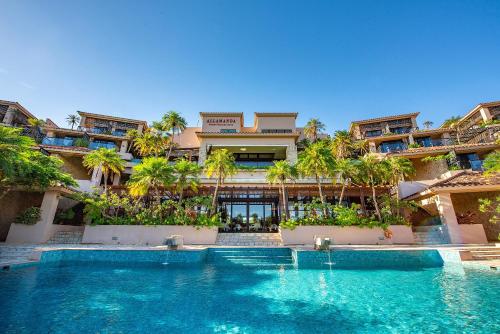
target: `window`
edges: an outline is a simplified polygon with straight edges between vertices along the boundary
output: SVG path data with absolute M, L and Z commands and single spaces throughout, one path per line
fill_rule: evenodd
M 366 131 L 365 133 L 365 137 L 374 137 L 382 135 L 382 130 L 369 130 L 371 131 Z
M 237 132 L 236 129 L 222 129 L 221 128 L 220 133 L 235 133 Z

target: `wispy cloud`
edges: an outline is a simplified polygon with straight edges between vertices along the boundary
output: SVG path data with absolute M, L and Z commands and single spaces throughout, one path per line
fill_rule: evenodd
M 36 89 L 36 87 L 26 82 L 22 81 L 21 81 L 17 83 L 19 84 L 19 85 L 25 88 L 30 89 Z

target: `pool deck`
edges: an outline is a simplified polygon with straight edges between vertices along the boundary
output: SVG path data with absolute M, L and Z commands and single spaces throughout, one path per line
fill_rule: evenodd
M 0 243 L 0 269 L 35 264 L 39 261 L 41 254 L 46 251 L 61 250 L 152 250 L 168 250 L 167 246 L 146 246 L 124 245 L 106 245 L 84 244 L 11 244 Z M 486 249 L 494 247 L 500 248 L 500 243 L 483 245 L 452 245 L 448 244 L 438 245 L 337 245 L 331 246 L 331 250 L 384 250 L 388 251 L 415 250 L 453 250 L 462 251 Z M 472 266 L 495 269 L 500 269 L 500 259 L 490 259 L 492 260 L 470 261 L 462 261 L 462 263 Z M 181 250 L 190 251 L 195 251 L 210 248 L 263 248 L 256 246 L 229 246 L 207 245 L 184 245 Z M 305 251 L 314 251 L 312 245 L 297 245 L 295 246 L 286 246 L 264 247 L 267 248 L 290 248 L 299 249 Z

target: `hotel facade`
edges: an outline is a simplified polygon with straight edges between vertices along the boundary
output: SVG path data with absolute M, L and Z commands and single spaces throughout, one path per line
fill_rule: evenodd
M 479 104 L 469 112 L 452 128 L 419 127 L 418 113 L 395 115 L 351 122 L 349 130 L 353 140 L 366 142 L 368 151 L 381 156 L 395 156 L 409 158 L 417 169 L 415 175 L 399 185 L 401 198 L 411 199 L 420 204 L 419 210 L 410 217 L 415 235 L 415 242 L 432 234 L 441 225 L 447 225 L 446 242 L 461 243 L 495 240 L 499 233 L 499 227 L 489 223 L 486 215 L 478 211 L 477 199 L 482 198 L 494 198 L 500 194 L 500 179 L 496 176 L 486 178 L 482 173 L 482 162 L 487 154 L 499 149 L 500 117 L 500 102 Z M 233 176 L 226 179 L 219 191 L 217 202 L 224 226 L 219 229 L 219 233 L 236 232 L 240 233 L 251 232 L 279 233 L 280 202 L 281 198 L 279 187 L 266 182 L 266 169 L 275 161 L 284 160 L 295 164 L 305 139 L 303 128 L 296 126 L 297 113 L 255 113 L 252 122 L 245 122 L 243 113 L 213 113 L 201 112 L 200 118 L 201 127 L 189 127 L 173 137 L 176 147 L 171 158 L 186 157 L 202 166 L 207 158 L 216 150 L 226 149 L 233 153 L 239 171 Z M 102 174 L 97 169 L 89 173 L 82 165 L 83 157 L 93 150 L 102 147 L 115 149 L 127 163 L 123 173 L 114 177 L 111 182 L 115 191 L 122 190 L 142 157 L 135 152 L 127 131 L 133 129 L 140 133 L 149 127 L 146 121 L 83 112 L 79 112 L 80 124 L 73 128 L 60 127 L 48 119 L 43 127 L 33 131 L 26 120 L 36 117 L 18 103 L 0 100 L 0 122 L 7 126 L 23 127 L 25 133 L 35 137 L 43 153 L 57 156 L 63 160 L 65 169 L 78 181 L 78 187 L 73 189 L 52 188 L 42 193 L 19 191 L 0 201 L 0 240 L 15 242 L 48 242 L 62 232 L 82 229 L 85 227 L 57 223 L 57 213 L 72 206 L 78 214 L 74 220 L 84 224 L 81 204 L 66 196 L 73 192 L 88 192 L 103 185 Z M 303 205 L 319 195 L 315 179 L 300 178 L 288 186 L 289 207 L 292 219 L 304 216 Z M 43 214 L 39 229 L 31 239 L 22 238 L 26 229 L 11 223 L 19 212 L 31 206 L 41 206 Z M 348 185 L 343 199 L 346 204 L 357 203 L 365 211 L 373 210 L 370 199 L 371 190 L 362 186 Z M 323 177 L 321 181 L 328 202 L 337 204 L 342 186 L 337 178 Z M 188 195 L 212 195 L 215 188 L 215 180 L 200 174 L 200 189 Z M 455 158 L 422 162 L 424 157 L 450 155 Z M 390 188 L 380 187 L 376 192 L 389 194 Z

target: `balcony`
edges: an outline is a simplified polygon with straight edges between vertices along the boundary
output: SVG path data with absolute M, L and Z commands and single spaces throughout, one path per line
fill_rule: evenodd
M 450 139 L 435 139 L 425 138 L 423 139 L 415 139 L 415 143 L 419 145 L 421 147 L 428 147 L 445 146 L 454 145 L 454 141 Z
M 404 143 L 400 142 L 402 143 L 393 143 L 389 144 L 387 143 L 383 143 L 379 146 L 378 151 L 380 153 L 394 153 L 403 151 L 408 149 L 408 146 Z
M 471 169 L 474 171 L 483 171 L 483 160 L 471 160 L 467 161 L 457 161 L 456 164 L 460 169 Z
M 57 146 L 67 146 L 69 147 L 74 146 L 74 138 L 60 138 L 50 137 L 46 137 L 42 139 L 42 144 L 46 145 Z
M 95 142 L 90 142 L 88 148 L 92 150 L 95 150 L 101 148 L 111 149 L 115 149 L 118 147 L 113 143 Z
M 238 168 L 245 169 L 264 169 L 274 165 L 274 162 L 270 161 L 237 161 L 235 162 Z

